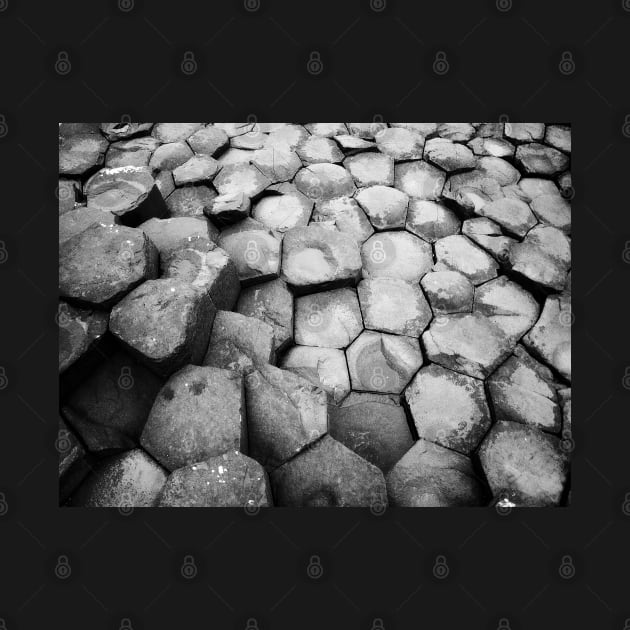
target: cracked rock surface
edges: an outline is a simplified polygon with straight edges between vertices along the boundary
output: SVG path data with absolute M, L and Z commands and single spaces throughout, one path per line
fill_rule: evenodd
M 571 435 L 571 206 L 571 129 L 565 123 L 373 123 L 105 123 L 60 125 L 59 164 L 59 484 L 61 505 L 104 507 L 363 507 L 378 512 L 386 507 L 563 506 L 569 502 Z

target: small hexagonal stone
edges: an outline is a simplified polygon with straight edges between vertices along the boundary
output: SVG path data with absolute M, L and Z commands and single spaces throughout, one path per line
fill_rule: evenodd
M 311 218 L 311 223 L 321 223 L 323 227 L 328 226 L 349 236 L 355 240 L 359 246 L 375 231 L 365 213 L 353 198 L 345 197 L 340 197 L 327 201 L 317 202 Z
M 478 245 L 489 252 L 501 263 L 506 263 L 509 259 L 509 252 L 513 244 L 518 243 L 515 239 L 504 235 L 499 225 L 485 217 L 478 217 L 466 220 L 462 225 L 462 233 Z
M 107 226 L 95 224 L 62 243 L 59 250 L 59 287 L 60 295 L 73 300 L 79 304 L 101 308 L 109 308 L 130 291 L 146 280 L 157 277 L 158 269 L 158 253 L 154 245 L 140 230 L 116 225 Z
M 556 438 L 520 423 L 499 421 L 495 424 L 481 445 L 479 453 L 480 461 L 494 497 L 504 496 L 519 505 L 541 507 L 559 505 L 566 480 L 567 462 Z
M 380 470 L 331 437 L 326 435 L 312 447 L 306 450 L 270 474 L 277 505 L 289 507 L 356 507 L 387 506 L 387 501 L 385 480 Z
M 201 239 L 215 241 L 219 231 L 204 217 L 176 217 L 167 219 L 151 219 L 141 224 L 140 228 L 156 246 L 160 254 L 161 259 L 166 259 L 176 250 L 196 240 Z
M 442 314 L 468 312 L 472 311 L 474 289 L 473 285 L 465 275 L 454 271 L 435 271 L 427 274 L 422 278 L 421 283 L 423 289 L 426 294 L 434 314 Z
M 251 198 L 258 196 L 264 189 L 271 185 L 271 181 L 259 170 L 254 166 L 250 164 L 241 163 L 235 164 L 224 165 L 218 175 L 214 178 L 213 182 L 214 186 L 220 194 L 232 194 L 240 192 Z
M 81 206 L 67 212 L 59 217 L 59 242 L 60 244 L 72 237 L 79 234 L 87 228 L 94 224 L 100 224 L 106 226 L 112 226 L 120 221 L 112 213 Z
M 152 134 L 153 136 L 163 143 L 182 142 L 186 141 L 191 135 L 204 126 L 204 123 L 158 123 L 153 127 Z
M 539 226 L 530 231 L 522 243 L 516 243 L 511 248 L 509 254 L 512 269 L 533 281 L 544 286 L 557 290 L 563 290 L 571 260 L 571 249 L 570 241 L 563 232 L 551 226 Z
M 180 468 L 170 474 L 159 499 L 158 507 L 226 507 L 252 509 L 263 507 L 271 507 L 273 503 L 267 474 L 259 463 L 237 451 L 229 451 L 220 455 Z
M 350 196 L 353 194 L 355 189 L 352 177 L 346 169 L 336 164 L 319 163 L 310 165 L 300 170 L 295 177 L 294 182 L 299 191 L 308 197 L 315 200 L 329 200 L 337 197 Z
M 498 137 L 476 137 L 467 144 L 477 156 L 490 156 L 502 158 L 514 156 L 515 149 L 514 145 L 502 138 Z
M 418 372 L 405 392 L 405 397 L 416 427 L 419 437 L 467 455 L 475 449 L 489 428 L 492 422 L 485 394 L 483 381 L 446 369 L 438 365 L 429 365 Z
M 152 137 L 146 136 L 147 137 L 135 138 L 113 143 L 109 148 L 106 155 L 105 164 L 106 167 L 138 166 L 148 166 L 152 153 L 156 150 L 159 145 L 158 141 Z
M 466 142 L 475 134 L 475 128 L 469 123 L 443 123 L 438 126 L 437 131 L 440 137 L 446 139 L 456 142 Z
M 249 446 L 249 453 L 268 470 L 272 470 L 290 459 L 310 443 L 322 436 L 328 430 L 327 407 L 327 396 L 325 392 L 297 374 L 268 365 L 262 365 L 245 379 Z
M 387 124 L 382 122 L 375 121 L 371 123 L 345 123 L 348 129 L 350 134 L 365 139 L 372 139 L 376 137 L 387 128 Z
M 464 145 L 441 138 L 436 138 L 427 141 L 424 148 L 424 159 L 434 165 L 448 172 L 456 172 L 471 169 L 476 166 L 477 160 L 471 150 Z
M 347 350 L 347 359 L 353 390 L 400 394 L 411 378 L 422 364 L 423 360 L 418 339 L 369 331 L 364 331 Z
M 486 500 L 484 488 L 475 474 L 471 460 L 467 457 L 454 451 L 420 439 L 414 445 L 392 469 L 387 476 L 387 488 L 390 505 L 398 507 L 456 507 L 485 505 Z
M 214 320 L 207 351 L 203 361 L 203 365 L 232 370 L 242 374 L 248 374 L 254 367 L 264 364 L 271 363 L 273 355 L 274 337 L 273 327 L 257 318 L 249 317 L 230 311 L 218 311 Z
M 98 463 L 93 472 L 78 489 L 72 498 L 72 505 L 80 507 L 114 507 L 118 508 L 155 507 L 167 477 L 167 473 L 148 455 L 142 449 L 134 449 L 108 458 Z
M 218 238 L 218 245 L 226 251 L 237 267 L 241 283 L 245 285 L 272 279 L 278 277 L 280 269 L 280 259 L 281 241 L 269 230 L 259 222 L 252 219 L 246 219 L 223 231 Z
M 555 125 L 549 125 L 546 129 L 544 142 L 559 150 L 569 153 L 571 152 L 571 127 Z
M 410 202 L 405 226 L 407 230 L 427 241 L 432 243 L 447 236 L 459 233 L 461 223 L 456 214 L 445 206 L 441 204 L 431 201 L 416 199 L 412 199 Z
M 425 350 L 428 359 L 449 369 L 477 378 L 483 379 L 494 371 L 510 354 L 512 347 L 509 340 L 500 328 L 478 313 L 466 314 L 443 315 L 433 320 L 429 328 L 422 337 Z
M 423 161 L 414 161 L 397 164 L 395 168 L 395 187 L 411 197 L 416 197 L 421 199 L 438 200 L 442 192 L 446 178 L 446 174 L 441 170 Z
M 293 179 L 295 175 L 302 167 L 302 162 L 296 153 L 288 146 L 277 145 L 277 146 L 266 147 L 256 151 L 251 156 L 251 163 L 255 166 L 272 182 L 285 182 Z
M 61 374 L 87 354 L 93 349 L 95 345 L 107 331 L 109 317 L 108 312 L 79 309 L 60 301 L 58 309 L 57 320 L 59 327 L 59 374 Z
M 528 334 L 522 339 L 527 348 L 557 370 L 565 378 L 571 381 L 571 329 L 572 317 L 570 296 L 548 296 L 541 314 L 536 324 Z
M 149 167 L 154 171 L 167 170 L 171 171 L 186 163 L 189 159 L 193 157 L 193 153 L 189 146 L 184 142 L 174 142 L 160 145 L 154 152 L 149 163 Z
M 166 204 L 169 210 L 171 217 L 201 217 L 208 209 L 212 207 L 213 201 L 217 196 L 215 191 L 204 185 L 186 186 L 178 188 L 171 193 L 166 200 Z
M 313 202 L 300 192 L 265 196 L 254 206 L 252 216 L 268 228 L 280 232 L 284 232 L 292 228 L 308 225 L 313 207 Z
M 369 329 L 414 337 L 418 337 L 427 326 L 432 317 L 432 312 L 422 292 L 417 284 L 394 278 L 374 278 L 362 280 L 358 286 L 358 294 L 365 327 Z
M 345 353 L 338 349 L 303 346 L 294 346 L 282 357 L 281 367 L 299 372 L 303 369 L 315 370 L 318 382 L 323 389 L 332 396 L 336 403 L 340 401 L 350 392 L 350 382 Z
M 216 156 L 229 145 L 229 139 L 225 131 L 214 126 L 209 125 L 198 130 L 189 137 L 187 142 L 194 152 L 201 155 L 208 155 L 214 157 Z
M 90 452 L 98 452 L 116 448 L 128 449 L 136 446 L 156 396 L 163 384 L 162 379 L 124 352 L 118 351 L 97 366 L 67 397 L 63 412 L 68 421 L 79 435 Z
M 476 289 L 474 299 L 474 311 L 480 313 L 502 329 L 506 336 L 515 341 L 519 339 L 532 327 L 538 318 L 539 310 L 538 304 L 531 294 L 505 276 L 501 276 L 484 284 Z
M 556 193 L 548 195 L 540 195 L 533 199 L 530 205 L 534 213 L 541 222 L 551 225 L 566 232 L 570 232 L 571 228 L 571 208 L 569 202 L 561 195 Z
M 357 295 L 354 289 L 342 288 L 329 291 L 321 292 L 297 298 L 295 302 L 295 340 L 297 344 L 312 346 L 336 348 L 343 348 L 349 345 L 359 334 L 364 329 Z
M 344 162 L 344 166 L 349 171 L 358 187 L 372 186 L 377 185 L 392 186 L 394 182 L 394 160 L 390 156 L 379 153 L 371 152 L 367 152 L 345 158 Z
M 151 174 L 146 167 L 103 168 L 90 178 L 85 185 L 84 191 L 87 198 L 87 206 L 97 210 L 108 211 L 119 217 L 122 223 L 135 227 L 144 221 L 153 217 L 160 217 L 168 215 L 168 210 Z
M 298 292 L 304 292 L 317 288 L 328 288 L 357 282 L 361 273 L 361 258 L 355 241 L 344 234 L 332 231 L 315 225 L 306 227 L 294 228 L 285 233 L 283 244 L 282 278 Z
M 376 139 L 377 145 L 380 151 L 396 160 L 404 160 L 421 159 L 423 154 L 424 141 L 424 137 L 415 131 L 402 128 L 388 128 L 377 134 Z
M 310 134 L 314 136 L 331 137 L 341 134 L 347 134 L 347 129 L 344 123 L 308 123 L 304 126 Z
M 199 363 L 205 352 L 215 312 L 215 307 L 206 291 L 175 279 L 149 280 L 133 291 L 113 308 L 110 318 L 110 330 L 117 338 L 146 364 L 159 374 L 167 375 L 187 363 Z
M 60 138 L 59 155 L 59 173 L 62 175 L 82 175 L 90 171 L 103 164 L 104 156 L 108 146 L 107 140 L 101 136 L 96 134 L 78 134 Z
M 375 234 L 366 241 L 361 249 L 361 255 L 363 266 L 363 276 L 367 278 L 386 277 L 396 278 L 417 284 L 421 277 L 429 271 L 433 264 L 432 246 L 416 236 L 403 231 L 393 231 Z
M 460 235 L 452 235 L 439 240 L 435 244 L 435 252 L 437 263 L 436 270 L 447 270 L 458 271 L 467 277 L 475 286 L 496 277 L 498 265 L 495 260 L 480 248 L 473 244 L 467 237 Z
M 269 324 L 274 329 L 274 352 L 282 349 L 293 337 L 293 294 L 288 290 L 285 282 L 279 279 L 275 279 L 258 285 L 243 288 L 237 302 L 236 311 L 246 316 L 255 317 Z
M 413 444 L 413 440 L 404 410 L 397 395 L 351 392 L 341 404 L 330 408 L 330 435 L 369 462 L 377 466 L 385 473 L 396 463 Z
M 173 170 L 173 175 L 176 186 L 180 186 L 210 181 L 216 174 L 219 168 L 218 162 L 210 156 L 200 155 L 192 157 L 183 164 Z
M 209 241 L 201 241 L 174 251 L 163 263 L 162 267 L 163 271 L 162 277 L 176 279 L 196 286 L 207 292 L 218 309 L 227 310 L 234 306 L 239 295 L 240 285 L 237 268 L 225 251 L 216 247 Z
M 356 200 L 367 214 L 373 226 L 379 230 L 384 230 L 404 227 L 406 219 L 409 200 L 408 196 L 395 188 L 380 185 L 376 185 L 361 189 L 356 196 Z
M 299 157 L 303 162 L 308 164 L 319 163 L 330 163 L 341 162 L 345 156 L 339 149 L 337 144 L 331 139 L 320 136 L 310 136 L 297 146 L 296 151 Z
M 146 450 L 167 469 L 171 471 L 196 463 L 232 450 L 246 450 L 246 430 L 244 392 L 242 378 L 236 372 L 212 367 L 201 367 L 189 365 L 172 375 L 157 396 L 141 436 L 141 445 Z
M 507 231 L 520 237 L 525 236 L 530 229 L 536 224 L 536 219 L 528 204 L 521 200 L 513 198 L 505 198 L 489 202 L 479 209 L 478 213 L 495 221 L 505 228 Z
M 102 131 L 108 139 L 113 141 L 123 138 L 129 138 L 133 136 L 150 130 L 154 123 L 141 123 L 121 122 L 123 121 L 115 123 L 101 123 L 100 127 Z M 153 138 L 150 139 L 155 141 Z
M 569 163 L 569 159 L 567 155 L 553 148 L 538 143 L 522 144 L 517 148 L 515 156 L 516 161 L 526 173 L 531 174 L 553 175 L 565 171 Z
M 241 192 L 226 194 L 214 197 L 208 206 L 204 207 L 204 212 L 213 222 L 219 226 L 224 226 L 238 222 L 248 217 L 250 212 L 251 204 L 250 199 Z
M 506 420 L 520 422 L 553 433 L 559 432 L 561 427 L 561 410 L 557 402 L 556 388 L 551 371 L 527 354 L 523 348 L 517 346 L 513 355 L 494 372 L 487 382 L 490 396 L 496 413 Z
M 510 138 L 519 142 L 532 142 L 541 140 L 545 134 L 545 125 L 542 123 L 513 123 L 505 122 L 505 135 Z

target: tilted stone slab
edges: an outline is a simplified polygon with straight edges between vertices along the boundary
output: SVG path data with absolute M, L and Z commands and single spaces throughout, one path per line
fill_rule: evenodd
M 392 186 L 394 183 L 394 160 L 390 156 L 375 152 L 364 152 L 344 159 L 344 167 L 349 171 L 358 187 L 363 187 L 379 185 L 386 186 Z
M 59 155 L 59 173 L 66 176 L 77 175 L 83 175 L 99 167 L 103 164 L 105 152 L 109 144 L 106 139 L 101 136 L 94 134 L 78 134 L 60 138 Z
M 59 326 L 59 374 L 63 373 L 87 354 L 94 350 L 96 345 L 106 332 L 108 327 L 109 313 L 102 311 L 76 308 L 60 300 L 57 315 L 57 322 Z
M 375 231 L 367 216 L 355 199 L 348 197 L 340 197 L 327 201 L 317 202 L 311 218 L 311 224 L 321 223 L 322 227 L 329 227 L 345 234 L 354 239 L 360 247 Z
M 151 157 L 149 165 L 152 172 L 165 170 L 172 171 L 185 163 L 192 158 L 194 154 L 186 142 L 175 142 L 163 144 L 156 148 Z
M 430 243 L 450 235 L 457 234 L 460 230 L 461 222 L 454 212 L 442 204 L 428 200 L 412 199 L 409 204 L 405 227 L 409 231 Z
M 215 157 L 229 145 L 229 139 L 224 130 L 212 125 L 208 125 L 198 130 L 188 137 L 187 142 L 194 152 L 201 155 L 207 155 Z
M 497 276 L 498 265 L 494 259 L 483 250 L 471 242 L 465 235 L 451 235 L 436 241 L 435 246 L 435 254 L 437 262 L 436 270 L 447 270 L 456 271 L 466 276 L 475 286 L 483 283 Z
M 310 165 L 302 169 L 296 174 L 294 182 L 299 191 L 311 199 L 318 201 L 323 201 L 344 196 L 352 196 L 355 189 L 352 176 L 346 169 L 341 166 L 334 164 L 320 163 Z
M 536 225 L 537 221 L 528 204 L 521 200 L 510 198 L 505 198 L 493 201 L 483 206 L 479 211 L 480 214 L 493 220 L 502 226 L 510 233 L 520 237 L 525 236 L 530 229 Z
M 435 315 L 453 313 L 468 312 L 472 311 L 474 288 L 472 284 L 465 275 L 455 271 L 437 271 L 426 274 L 421 281 L 421 285 Z
M 373 226 L 378 230 L 386 230 L 390 229 L 403 228 L 405 225 L 409 200 L 408 196 L 404 193 L 392 187 L 381 185 L 374 185 L 362 189 L 358 192 L 355 198 L 368 216 Z
M 569 166 L 569 157 L 565 154 L 552 147 L 537 143 L 522 144 L 517 148 L 515 156 L 516 161 L 527 174 L 554 175 L 563 171 Z
M 218 230 L 204 217 L 174 217 L 176 218 L 160 219 L 155 218 L 142 223 L 139 227 L 157 247 L 161 259 L 169 258 L 173 252 L 200 239 L 216 242 L 218 235 Z
M 221 195 L 226 194 L 233 194 L 241 192 L 248 197 L 255 198 L 272 183 L 264 174 L 253 165 L 244 163 L 239 164 L 234 164 L 224 165 L 219 173 L 213 180 L 213 185 Z
M 473 169 L 477 163 L 477 159 L 471 150 L 464 145 L 441 138 L 436 138 L 427 141 L 424 148 L 424 159 L 430 163 L 450 173 Z

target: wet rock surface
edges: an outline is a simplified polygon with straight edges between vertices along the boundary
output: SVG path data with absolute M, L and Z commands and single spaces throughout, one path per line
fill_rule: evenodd
M 60 502 L 68 506 L 238 507 L 249 511 L 268 506 L 432 507 L 493 505 L 500 499 L 519 506 L 565 506 L 571 493 L 567 441 L 571 439 L 571 203 L 571 130 L 565 123 L 102 123 L 59 126 L 59 301 L 60 441 Z

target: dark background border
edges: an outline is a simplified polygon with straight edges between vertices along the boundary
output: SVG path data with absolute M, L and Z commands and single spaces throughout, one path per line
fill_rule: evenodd
M 207 3 L 204 17 L 194 2 L 183 0 L 163 6 L 140 0 L 126 13 L 114 1 L 34 3 L 18 0 L 0 0 L 0 153 L 2 185 L 0 216 L 0 280 L 2 289 L 0 367 L 1 438 L 0 443 L 0 616 L 6 628 L 247 628 L 297 628 L 512 628 L 627 628 L 630 555 L 629 391 L 630 363 L 627 300 L 630 251 L 630 214 L 627 191 L 630 144 L 630 2 L 483 1 L 418 3 L 392 0 L 346 3 L 261 0 L 257 10 L 247 12 L 243 2 Z M 513 511 L 505 517 L 492 510 L 391 510 L 380 516 L 359 510 L 274 510 L 250 516 L 239 510 L 171 511 L 62 510 L 56 506 L 57 334 L 55 321 L 57 286 L 57 121 L 117 120 L 127 113 L 132 119 L 229 121 L 255 115 L 260 121 L 297 120 L 492 121 L 503 115 L 514 121 L 569 121 L 573 127 L 573 244 L 574 452 L 572 508 Z M 184 580 L 179 572 L 185 554 L 193 554 L 199 572 L 194 580 Z M 66 581 L 56 578 L 54 568 L 60 553 L 68 556 L 72 572 Z M 445 580 L 436 579 L 431 571 L 437 555 L 445 555 L 450 571 Z M 324 576 L 310 580 L 305 569 L 311 556 L 320 555 Z M 305 68 L 312 51 L 319 52 L 324 71 L 312 77 Z M 450 70 L 441 77 L 432 72 L 436 53 L 445 52 Z M 192 51 L 198 68 L 190 77 L 179 69 L 186 51 Z M 55 73 L 55 61 L 64 50 L 72 66 L 65 77 Z M 575 575 L 565 581 L 558 572 L 563 557 L 572 558 Z M 563 75 L 558 64 L 566 50 L 572 55 L 572 72 Z

